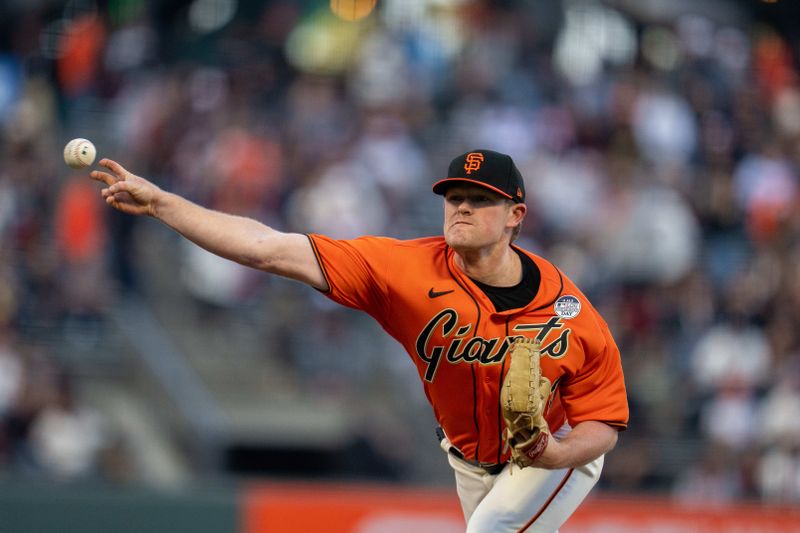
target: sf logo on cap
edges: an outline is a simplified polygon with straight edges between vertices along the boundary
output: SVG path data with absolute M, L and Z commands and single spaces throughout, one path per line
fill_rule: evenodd
M 466 158 L 466 162 L 464 166 L 466 173 L 469 174 L 474 170 L 475 171 L 479 170 L 484 159 L 484 155 L 482 153 L 475 152 L 467 154 Z

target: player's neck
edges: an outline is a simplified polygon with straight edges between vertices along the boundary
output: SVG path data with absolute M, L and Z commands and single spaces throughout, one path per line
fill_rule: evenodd
M 519 257 L 510 246 L 507 245 L 490 249 L 473 250 L 465 251 L 456 251 L 455 260 L 457 266 L 470 278 L 491 286 L 500 287 L 508 287 L 513 286 L 520 282 L 522 275 L 522 266 Z

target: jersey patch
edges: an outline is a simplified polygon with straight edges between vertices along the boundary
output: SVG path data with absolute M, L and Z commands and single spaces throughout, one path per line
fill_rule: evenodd
M 577 316 L 581 309 L 581 304 L 577 297 L 570 295 L 566 295 L 559 298 L 554 305 L 554 311 L 559 317 L 566 318 L 573 318 Z

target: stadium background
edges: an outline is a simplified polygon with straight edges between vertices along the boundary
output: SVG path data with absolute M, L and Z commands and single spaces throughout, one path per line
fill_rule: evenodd
M 796 530 L 800 519 L 786 510 L 800 501 L 800 229 L 798 169 L 800 164 L 800 7 L 793 1 L 382 0 L 368 17 L 351 23 L 334 17 L 327 1 L 252 0 L 3 0 L 0 14 L 0 531 L 281 531 L 290 516 L 324 517 L 330 531 L 404 530 L 439 531 L 459 530 L 450 471 L 437 448 L 431 415 L 408 357 L 366 317 L 335 306 L 311 289 L 227 264 L 191 247 L 156 222 L 119 216 L 102 206 L 94 182 L 62 165 L 61 148 L 72 137 L 92 138 L 100 153 L 204 205 L 257 218 L 279 228 L 347 237 L 370 233 L 409 237 L 440 232 L 440 200 L 428 190 L 452 156 L 472 146 L 512 153 L 527 180 L 531 207 L 521 243 L 559 264 L 584 290 L 608 320 L 621 348 L 632 410 L 630 428 L 609 458 L 585 524 L 616 519 L 617 530 L 646 531 L 645 520 L 663 518 L 659 531 L 724 530 L 723 518 L 760 522 L 763 531 Z M 362 514 L 381 508 L 395 518 L 370 527 L 333 524 L 356 501 Z

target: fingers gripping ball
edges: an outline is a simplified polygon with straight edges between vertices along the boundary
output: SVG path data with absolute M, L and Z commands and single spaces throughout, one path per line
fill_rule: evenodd
M 92 142 L 86 139 L 80 138 L 76 138 L 67 143 L 64 149 L 64 159 L 66 164 L 73 169 L 79 169 L 84 168 L 90 165 L 94 162 L 96 155 L 96 149 Z
M 376 0 L 330 0 L 330 7 L 334 14 L 340 18 L 347 21 L 356 21 L 365 18 L 372 12 L 376 5 Z
M 548 426 L 544 416 L 544 410 L 550 391 L 550 381 L 541 375 L 540 360 L 540 344 L 532 339 L 523 338 L 516 341 L 510 351 L 510 366 L 503 383 L 500 395 L 501 408 L 506 425 L 505 437 L 512 453 L 511 460 L 521 467 L 530 466 L 545 451 L 550 435 Z

